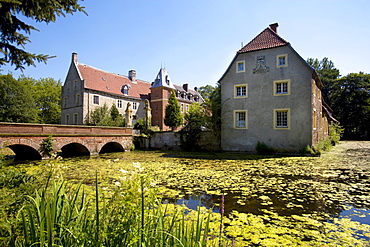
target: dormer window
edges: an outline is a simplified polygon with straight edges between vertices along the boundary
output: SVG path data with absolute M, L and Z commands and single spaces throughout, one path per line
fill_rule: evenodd
M 123 86 L 122 85 L 121 91 L 123 94 L 127 96 L 128 94 L 128 93 L 130 86 L 131 85 L 127 84 Z

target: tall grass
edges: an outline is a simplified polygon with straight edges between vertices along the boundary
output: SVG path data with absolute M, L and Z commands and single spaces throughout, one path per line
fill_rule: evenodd
M 97 174 L 95 181 L 95 196 L 87 196 L 81 184 L 70 187 L 65 181 L 48 183 L 33 196 L 28 196 L 29 202 L 19 211 L 17 224 L 9 239 L 7 246 L 27 246 L 31 247 L 44 246 L 132 246 L 136 247 L 151 246 L 181 246 L 198 247 L 210 245 L 211 241 L 210 236 L 215 233 L 210 228 L 210 224 L 216 221 L 212 213 L 204 208 L 200 208 L 196 212 L 181 205 L 162 204 L 155 189 L 151 187 L 148 175 L 135 173 L 118 183 L 117 189 L 103 193 L 99 188 Z

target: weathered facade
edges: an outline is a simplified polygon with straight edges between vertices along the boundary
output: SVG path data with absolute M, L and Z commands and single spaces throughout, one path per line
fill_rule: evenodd
M 321 139 L 328 136 L 328 122 L 331 115 L 328 108 L 323 102 L 321 94 L 322 84 L 318 77 L 316 72 L 292 47 L 289 42 L 280 37 L 277 32 L 278 23 L 271 25 L 264 30 L 249 43 L 239 50 L 224 74 L 219 81 L 221 83 L 222 115 L 221 148 L 226 151 L 254 151 L 258 142 L 262 142 L 279 151 L 297 151 L 308 145 L 314 145 Z
M 141 118 L 155 126 L 159 126 L 160 129 L 165 130 L 169 129 L 164 124 L 164 111 L 171 91 L 175 90 L 178 96 L 180 107 L 185 111 L 192 102 L 202 102 L 203 100 L 197 91 L 188 89 L 187 83 L 182 87 L 172 83 L 166 85 L 166 80 L 170 80 L 168 75 L 165 69 L 161 69 L 153 83 L 137 79 L 135 70 L 130 70 L 128 76 L 110 73 L 78 62 L 77 54 L 73 53 L 70 67 L 64 84 L 62 88 L 62 109 L 61 124 L 83 125 L 87 117 L 93 110 L 106 104 L 109 109 L 114 104 L 122 115 L 126 118 L 126 127 L 132 127 L 135 123 L 137 119 Z

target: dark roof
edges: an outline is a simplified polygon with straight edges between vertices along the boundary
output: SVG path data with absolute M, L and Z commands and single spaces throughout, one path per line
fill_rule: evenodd
M 289 44 L 289 42 L 288 42 L 282 38 L 270 27 L 269 27 L 264 30 L 251 41 L 241 49 L 237 53 L 242 53 L 259 50 L 277 47 L 282 46 Z

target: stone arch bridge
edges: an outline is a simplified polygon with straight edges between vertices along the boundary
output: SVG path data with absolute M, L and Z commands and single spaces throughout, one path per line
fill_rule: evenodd
M 64 125 L 34 124 L 22 123 L 0 123 L 0 148 L 9 147 L 16 155 L 16 160 L 32 160 L 46 158 L 50 156 L 43 151 L 42 144 L 51 134 L 53 142 L 53 154 L 59 154 L 64 157 L 87 155 L 102 153 L 117 152 L 130 150 L 133 144 L 132 140 L 133 132 L 132 128 L 108 127 L 86 126 Z

